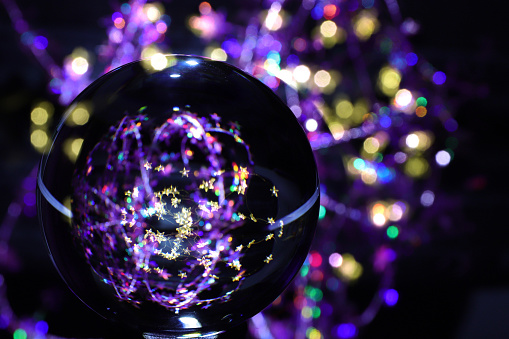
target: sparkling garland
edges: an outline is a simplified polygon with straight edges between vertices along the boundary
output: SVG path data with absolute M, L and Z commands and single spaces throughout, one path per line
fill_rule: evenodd
M 443 88 L 448 80 L 444 73 L 436 69 L 413 50 L 408 38 L 418 32 L 420 26 L 411 19 L 403 20 L 396 1 L 357 0 L 353 1 L 264 1 L 263 6 L 241 11 L 214 9 L 212 3 L 202 2 L 198 8 L 199 14 L 189 17 L 188 28 L 204 41 L 204 55 L 231 63 L 253 74 L 281 96 L 301 122 L 316 153 L 322 184 L 321 214 L 314 246 L 293 285 L 266 310 L 250 320 L 250 333 L 257 338 L 352 338 L 375 317 L 381 306 L 396 306 L 399 294 L 393 287 L 397 259 L 402 251 L 427 238 L 427 229 L 436 214 L 428 212 L 438 195 L 439 170 L 453 160 L 457 139 L 447 135 L 456 131 L 458 125 L 444 103 Z M 112 15 L 107 31 L 108 40 L 98 47 L 98 60 L 105 65 L 104 72 L 141 57 L 146 58 L 156 69 L 162 53 L 168 52 L 165 35 L 171 21 L 162 4 L 143 1 L 131 1 L 123 4 Z M 48 39 L 30 29 L 15 1 L 2 0 L 22 43 L 29 49 L 48 73 L 50 90 L 58 96 L 61 104 L 66 105 L 91 82 L 93 71 L 89 52 L 78 48 L 58 67 L 47 51 Z M 48 324 L 42 320 L 18 319 L 7 302 L 4 279 L 0 283 L 1 328 L 8 328 L 15 338 L 48 336 Z M 41 150 L 46 146 L 53 107 L 47 101 L 35 105 L 31 115 L 34 128 L 30 139 L 35 148 Z M 34 205 L 27 196 L 11 204 L 1 226 L 3 251 L 7 253 L 10 233 L 23 209 Z M 368 302 L 351 298 L 351 290 L 361 281 L 375 282 Z M 88 119 L 87 110 L 74 110 L 71 120 L 83 125 Z M 75 157 L 81 140 L 69 140 L 68 157 Z M 33 173 L 26 180 L 35 180 Z M 32 186 L 27 194 L 33 194 Z

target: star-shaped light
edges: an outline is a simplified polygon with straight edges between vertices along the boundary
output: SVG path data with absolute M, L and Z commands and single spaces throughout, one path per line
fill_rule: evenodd
M 188 177 L 189 170 L 184 167 L 182 171 L 179 172 L 182 174 L 182 177 Z
M 272 195 L 276 197 L 278 196 L 278 192 L 279 190 L 275 188 L 277 187 L 273 186 L 272 190 L 271 188 Z

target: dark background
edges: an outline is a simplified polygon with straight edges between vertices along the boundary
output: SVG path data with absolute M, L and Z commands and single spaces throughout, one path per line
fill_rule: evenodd
M 441 185 L 443 193 L 460 203 L 449 232 L 431 228 L 431 239 L 399 262 L 396 278 L 396 288 L 401 294 L 396 307 L 382 309 L 371 325 L 359 333 L 361 338 L 509 338 L 509 200 L 506 193 L 509 177 L 508 91 L 509 54 L 502 51 L 507 44 L 508 20 L 502 1 L 490 0 L 481 2 L 449 0 L 400 1 L 403 17 L 411 17 L 421 24 L 421 32 L 411 40 L 416 51 L 448 76 L 446 96 L 456 108 L 455 117 L 459 124 L 458 138 L 460 142 L 453 162 L 444 171 Z M 8 204 L 17 197 L 21 182 L 37 164 L 40 155 L 30 146 L 30 110 L 35 101 L 49 98 L 55 101 L 46 91 L 48 78 L 33 56 L 21 45 L 4 9 L 0 6 L 0 218 L 5 215 Z M 30 314 L 40 309 L 45 311 L 52 330 L 67 336 L 121 335 L 76 300 L 60 280 L 49 259 L 35 218 L 22 218 L 18 221 L 11 243 L 14 252 L 9 254 L 9 261 L 17 258 L 23 266 L 4 275 L 9 291 L 9 299 L 16 312 Z M 22 0 L 17 2 L 30 25 L 46 35 L 51 45 L 50 52 L 58 63 L 78 45 L 92 50 L 107 38 L 99 20 L 111 16 L 112 8 L 107 1 Z M 171 44 L 173 52 L 201 53 L 200 42 L 184 28 L 185 16 L 172 15 Z M 199 1 L 169 2 L 167 12 L 195 13 Z

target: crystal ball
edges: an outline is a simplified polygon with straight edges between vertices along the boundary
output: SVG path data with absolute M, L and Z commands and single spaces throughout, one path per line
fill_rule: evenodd
M 193 56 L 175 55 L 159 56 L 159 59 L 143 60 L 124 65 L 102 76 L 88 87 L 73 101 L 56 131 L 52 145 L 41 161 L 38 182 L 39 214 L 51 257 L 67 285 L 85 304 L 105 318 L 132 326 L 150 336 L 198 336 L 221 332 L 253 316 L 271 303 L 291 281 L 304 261 L 314 233 L 319 207 L 318 176 L 313 154 L 305 133 L 289 108 L 263 83 L 229 64 Z

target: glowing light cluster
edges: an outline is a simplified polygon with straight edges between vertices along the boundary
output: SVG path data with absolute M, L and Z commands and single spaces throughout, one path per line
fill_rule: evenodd
M 371 206 L 369 210 L 371 221 L 375 226 L 380 227 L 385 226 L 389 221 L 394 222 L 401 221 L 404 216 L 408 213 L 408 208 L 407 204 L 401 201 L 389 202 L 382 201 L 378 201 Z M 390 232 L 393 233 L 397 231 L 394 229 Z
M 343 259 L 341 265 L 333 269 L 337 276 L 346 282 L 352 282 L 360 278 L 363 273 L 363 267 L 354 257 L 354 256 L 348 253 L 342 255 Z
M 347 163 L 347 169 L 350 174 L 361 179 L 365 184 L 372 185 L 376 183 L 387 183 L 392 181 L 395 177 L 395 170 L 381 163 L 370 161 L 358 157 L 356 158 L 351 158 Z

